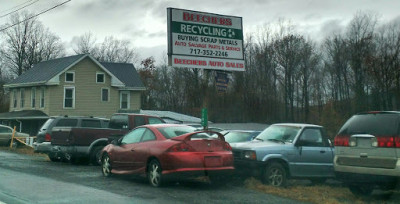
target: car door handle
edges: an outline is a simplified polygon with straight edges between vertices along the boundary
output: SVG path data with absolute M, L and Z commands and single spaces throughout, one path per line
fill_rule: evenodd
M 132 149 L 130 150 L 133 152 L 136 150 Z
M 320 150 L 320 153 L 325 153 L 327 151 L 323 150 Z

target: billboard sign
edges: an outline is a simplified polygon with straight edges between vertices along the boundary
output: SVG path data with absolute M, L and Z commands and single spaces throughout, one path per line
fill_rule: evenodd
M 243 47 L 242 17 L 228 16 L 180 9 L 168 8 L 168 53 L 169 65 L 176 67 L 199 68 L 219 70 L 238 71 L 245 71 Z

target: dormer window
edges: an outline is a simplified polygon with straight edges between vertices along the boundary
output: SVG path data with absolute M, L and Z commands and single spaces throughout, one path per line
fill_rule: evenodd
M 105 77 L 104 73 L 96 73 L 96 83 L 105 83 Z
M 74 83 L 74 72 L 66 72 L 65 75 L 65 82 Z

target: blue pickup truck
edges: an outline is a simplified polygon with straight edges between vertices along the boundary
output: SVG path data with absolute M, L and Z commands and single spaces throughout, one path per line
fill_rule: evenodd
M 240 171 L 244 171 L 255 176 L 260 176 L 263 182 L 275 186 L 286 186 L 288 178 L 300 178 L 309 179 L 314 183 L 322 183 L 328 178 L 334 178 L 333 160 L 334 156 L 334 150 L 329 139 L 327 138 L 325 130 L 322 126 L 306 124 L 288 123 L 272 124 L 258 135 L 253 141 L 245 143 L 238 143 L 232 144 L 234 158 L 235 168 Z

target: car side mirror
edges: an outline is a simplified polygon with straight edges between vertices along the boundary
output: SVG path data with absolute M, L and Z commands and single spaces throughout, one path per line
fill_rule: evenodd
M 330 147 L 333 147 L 333 144 L 331 140 L 329 139 L 328 138 L 328 143 Z

